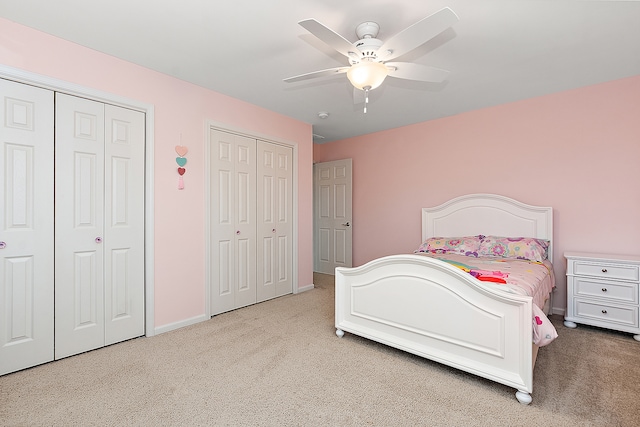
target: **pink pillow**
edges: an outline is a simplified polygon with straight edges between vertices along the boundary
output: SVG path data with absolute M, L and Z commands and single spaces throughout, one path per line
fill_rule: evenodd
M 490 256 L 506 258 L 513 258 L 522 259 L 540 262 L 544 261 L 547 257 L 549 241 L 541 239 L 520 237 L 512 238 L 492 236 L 486 236 L 482 241 L 478 250 L 478 256 Z
M 436 237 L 430 238 L 423 242 L 415 252 L 440 253 L 453 253 L 477 257 L 481 242 L 481 240 L 484 236 L 451 237 Z

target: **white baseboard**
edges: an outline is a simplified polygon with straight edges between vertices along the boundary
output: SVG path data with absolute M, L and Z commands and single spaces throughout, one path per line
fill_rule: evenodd
M 297 293 L 299 293 L 314 289 L 314 285 L 313 283 L 311 284 L 303 287 L 299 287 Z
M 210 319 L 205 315 L 201 315 L 194 317 L 177 322 L 157 327 L 154 330 L 156 335 L 174 330 L 204 321 Z
M 205 315 L 200 315 L 194 317 L 173 323 L 154 328 L 154 335 L 156 335 L 167 332 L 171 331 L 194 324 L 211 319 Z M 300 288 L 299 287 L 297 293 L 299 293 L 314 289 L 314 284 L 311 284 Z

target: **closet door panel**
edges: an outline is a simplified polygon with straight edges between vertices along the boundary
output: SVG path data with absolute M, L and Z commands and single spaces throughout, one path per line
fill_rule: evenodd
M 210 210 L 212 218 L 210 219 L 211 229 L 210 243 L 211 251 L 211 314 L 213 315 L 251 304 L 256 303 L 255 286 L 255 264 L 256 244 L 255 229 L 256 225 L 255 200 L 256 189 L 255 176 L 255 140 L 221 131 L 211 130 L 210 139 L 212 145 L 210 163 L 211 171 L 211 203 Z
M 278 260 L 278 256 L 276 252 L 277 244 L 277 240 L 276 229 L 274 228 L 275 220 L 275 187 L 274 176 L 270 174 L 262 174 L 262 194 L 260 198 L 262 205 L 259 210 L 261 218 L 261 224 L 263 231 L 260 236 L 261 246 L 262 250 L 257 260 L 259 272 L 258 291 L 258 300 L 263 301 L 275 297 L 276 271 L 274 262 Z M 271 164 L 273 153 L 267 153 L 263 152 L 263 160 L 265 160 L 264 155 L 268 156 L 267 164 Z
M 235 299 L 234 287 L 236 275 L 234 265 L 235 253 L 234 205 L 233 201 L 234 185 L 234 143 L 233 136 L 222 132 L 211 131 L 211 181 L 210 185 L 211 191 L 210 208 L 211 216 L 211 257 L 210 261 L 211 273 L 211 310 L 213 315 L 234 309 Z
M 144 173 L 145 137 L 144 126 L 145 118 L 143 113 L 105 104 L 105 208 L 104 248 L 105 324 L 105 345 L 144 335 Z
M 293 209 L 292 205 L 293 187 L 292 158 L 293 150 L 288 147 L 262 141 L 258 141 L 258 156 L 260 160 L 258 164 L 258 210 L 259 220 L 257 231 L 261 252 L 257 256 L 258 288 L 258 302 L 291 293 L 293 284 L 292 275 L 292 237 L 293 230 L 292 219 Z
M 275 166 L 276 158 L 275 145 L 260 141 L 258 145 L 258 211 L 258 239 L 260 252 L 257 261 L 257 298 L 260 302 L 276 297 L 275 285 L 276 281 L 274 265 L 278 258 L 276 252 L 276 205 L 277 201 L 276 192 L 276 179 Z
M 53 139 L 54 135 L 53 92 L 47 90 L 0 79 L 0 163 L 2 167 L 0 175 L 0 252 L 0 375 L 53 360 L 54 331 L 53 326 L 54 272 L 53 243 Z
M 293 289 L 292 265 L 293 249 L 293 168 L 293 151 L 291 147 L 277 146 L 277 166 L 276 170 L 278 185 L 277 237 L 278 241 L 278 255 L 276 289 L 276 296 L 281 296 L 287 294 L 292 293 Z
M 55 163 L 55 359 L 104 346 L 104 341 L 104 225 L 104 104 L 63 94 L 56 94 Z
M 233 199 L 236 234 L 235 269 L 236 267 L 235 308 L 241 307 L 256 303 L 256 181 L 256 143 L 255 139 L 235 135 L 234 139 L 235 145 L 235 177 Z

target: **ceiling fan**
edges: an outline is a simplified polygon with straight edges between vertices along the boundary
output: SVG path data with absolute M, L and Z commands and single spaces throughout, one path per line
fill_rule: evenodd
M 352 43 L 315 19 L 307 19 L 299 22 L 300 25 L 328 45 L 348 58 L 350 65 L 322 70 L 287 78 L 283 81 L 289 83 L 346 73 L 347 77 L 354 87 L 354 100 L 357 95 L 357 89 L 365 92 L 365 114 L 368 100 L 368 91 L 379 87 L 387 76 L 403 79 L 441 83 L 448 75 L 449 71 L 419 64 L 404 62 L 388 62 L 418 47 L 439 34 L 458 21 L 458 17 L 450 8 L 446 7 L 408 27 L 385 42 L 376 38 L 379 30 L 379 25 L 374 22 L 365 22 L 357 26 L 356 31 L 359 41 Z

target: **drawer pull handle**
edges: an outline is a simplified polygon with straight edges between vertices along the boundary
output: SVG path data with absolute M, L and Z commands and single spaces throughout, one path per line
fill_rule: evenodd
M 602 292 L 607 292 L 607 288 L 602 288 L 602 290 L 601 288 Z
M 607 310 L 602 310 L 603 315 L 604 314 L 607 314 Z
M 603 268 L 602 271 L 603 273 L 607 273 L 608 270 L 605 268 Z

